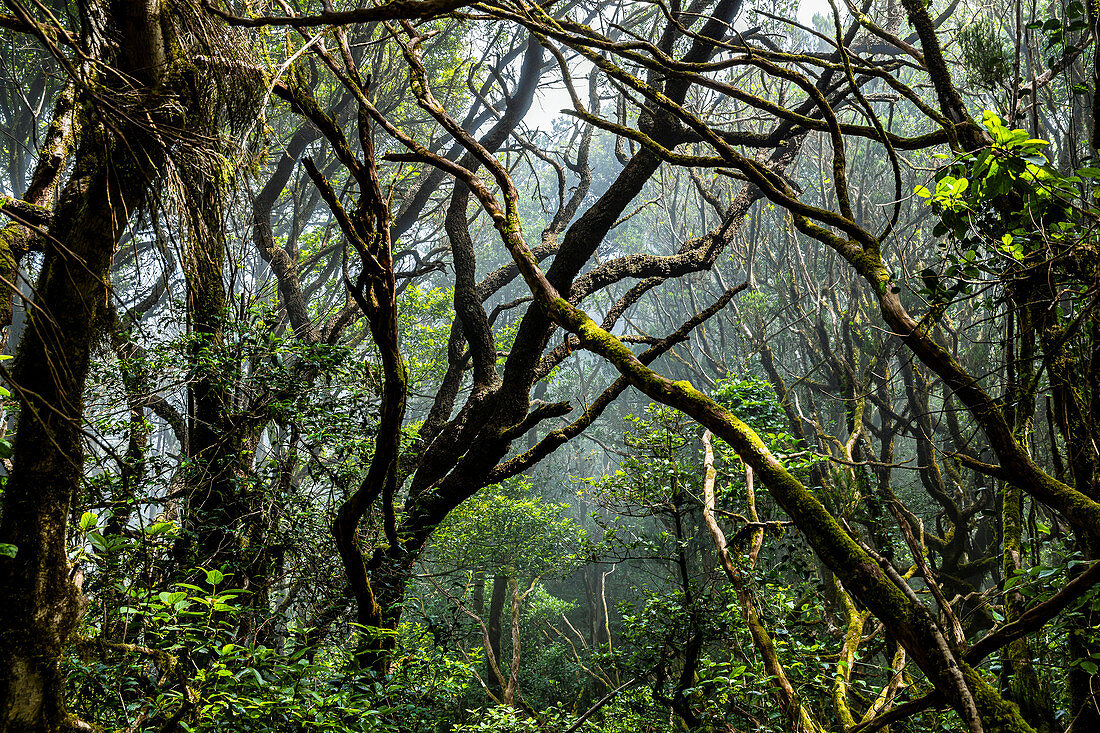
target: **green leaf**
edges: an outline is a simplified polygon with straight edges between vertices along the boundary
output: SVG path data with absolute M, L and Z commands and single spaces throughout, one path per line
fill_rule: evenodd
M 85 512 L 81 517 L 79 523 L 79 527 L 81 531 L 86 532 L 96 526 L 98 519 L 97 515 L 90 512 Z
M 12 557 L 13 558 L 17 555 L 18 549 L 16 545 L 8 543 L 0 543 L 0 556 Z
M 206 570 L 207 581 L 211 586 L 216 586 L 224 580 L 224 575 L 220 570 Z
M 109 549 L 109 544 L 102 534 L 94 531 L 89 531 L 87 535 L 89 541 L 98 552 L 107 552 Z
M 145 533 L 151 536 L 155 536 L 167 533 L 175 529 L 176 525 L 172 522 L 158 522 L 146 528 Z

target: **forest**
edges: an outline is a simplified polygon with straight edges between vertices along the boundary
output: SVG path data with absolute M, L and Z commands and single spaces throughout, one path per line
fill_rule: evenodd
M 923 733 L 1098 733 L 1100 710 L 1100 3 L 1072 0 L 0 0 L 0 733 L 476 733 Z

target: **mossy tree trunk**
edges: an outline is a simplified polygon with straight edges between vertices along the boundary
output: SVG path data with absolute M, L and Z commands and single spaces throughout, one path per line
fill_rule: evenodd
M 72 127 L 81 131 L 71 170 L 48 220 L 48 231 L 42 242 L 45 254 L 11 380 L 21 412 L 14 444 L 13 467 L 4 490 L 0 542 L 16 547 L 14 557 L 0 556 L 0 712 L 0 733 L 91 730 L 66 712 L 61 659 L 79 623 L 83 609 L 80 567 L 69 562 L 67 547 L 68 521 L 81 487 L 84 459 L 84 393 L 92 349 L 107 318 L 109 272 L 115 248 L 133 212 L 141 207 L 166 158 L 165 138 L 156 131 L 159 124 L 187 124 L 176 110 L 156 103 L 163 94 L 166 66 L 159 3 L 134 0 L 90 1 L 81 4 L 83 48 L 89 62 L 75 72 L 85 76 L 75 99 L 76 118 L 69 124 L 54 125 L 53 145 L 47 150 L 44 190 L 50 189 L 63 165 Z
M 127 221 L 124 213 L 138 207 L 152 177 L 152 164 L 164 157 L 155 144 L 142 148 L 142 136 L 134 134 L 123 144 L 118 136 L 98 127 L 88 132 L 76 155 L 75 169 L 62 193 L 49 232 L 52 242 L 35 288 L 36 297 L 14 369 L 13 382 L 20 405 L 20 424 L 14 443 L 14 468 L 5 487 L 0 541 L 17 547 L 15 558 L 0 557 L 0 597 L 5 599 L 0 621 L 0 723 L 0 731 L 58 731 L 82 729 L 65 711 L 60 660 L 83 612 L 79 568 L 69 563 L 66 540 L 69 515 L 79 492 L 83 465 L 83 394 L 92 349 L 107 302 L 107 276 L 116 243 Z

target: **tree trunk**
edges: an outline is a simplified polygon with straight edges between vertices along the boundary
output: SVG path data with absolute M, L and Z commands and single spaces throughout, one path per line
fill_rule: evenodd
M 0 733 L 90 730 L 89 726 L 69 716 L 65 707 L 61 659 L 79 623 L 83 608 L 80 567 L 68 563 L 67 524 L 83 478 L 83 397 L 92 350 L 106 315 L 110 267 L 114 250 L 132 212 L 141 206 L 152 182 L 166 161 L 166 137 L 156 132 L 159 125 L 186 126 L 189 122 L 176 105 L 144 107 L 149 99 L 164 90 L 166 50 L 157 0 L 121 0 L 111 3 L 88 0 L 80 4 L 84 63 L 77 72 L 84 78 L 77 89 L 94 89 L 98 99 L 87 93 L 75 103 L 85 121 L 70 175 L 50 216 L 43 267 L 39 274 L 12 378 L 13 391 L 20 403 L 20 423 L 14 442 L 13 468 L 6 483 L 0 525 L 0 544 L 14 545 L 15 556 L 0 556 Z M 65 144 L 49 149 L 51 164 L 62 165 Z M 139 114 L 117 113 L 120 103 Z M 183 99 L 184 109 L 196 100 Z
M 15 558 L 0 556 L 0 598 L 4 599 L 0 627 L 0 731 L 62 731 L 87 729 L 66 714 L 60 660 L 83 612 L 79 569 L 68 562 L 66 540 L 68 519 L 79 490 L 83 465 L 83 395 L 91 352 L 107 302 L 108 273 L 115 245 L 127 219 L 123 214 L 136 208 L 152 177 L 151 164 L 163 160 L 163 151 L 155 144 L 142 148 L 142 135 L 131 134 L 124 143 L 101 128 L 89 133 L 77 153 L 75 168 L 61 196 L 50 227 L 51 238 L 63 246 L 48 249 L 13 376 L 21 417 L 14 445 L 14 468 L 5 487 L 0 542 L 16 546 Z
M 1078 664 L 1070 667 L 1068 671 L 1069 701 L 1069 718 L 1068 733 L 1089 733 L 1100 729 L 1100 674 L 1092 674 Z M 1100 615 L 1087 603 L 1071 620 L 1068 636 L 1069 656 L 1071 661 L 1094 660 L 1100 657 L 1100 644 L 1096 638 Z M 1080 536 L 1078 531 L 1075 544 L 1089 561 L 1100 557 L 1099 543 Z M 1074 577 L 1084 571 L 1079 569 L 1069 574 Z
M 501 660 L 502 616 L 509 589 L 509 576 L 505 573 L 499 573 L 494 576 L 492 593 L 490 603 L 488 623 L 488 635 L 492 653 L 501 671 L 505 669 Z M 500 700 L 503 693 L 503 687 L 501 682 L 493 672 L 490 665 L 487 670 L 486 679 L 489 692 Z

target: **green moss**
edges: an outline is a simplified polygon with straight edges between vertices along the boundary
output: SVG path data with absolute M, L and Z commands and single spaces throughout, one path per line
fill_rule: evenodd
M 968 687 L 972 694 L 986 733 L 1034 733 L 1034 729 L 1024 719 L 1018 706 L 1002 698 L 992 686 L 981 676 L 979 672 L 963 662 L 960 666 Z
M 0 327 L 10 325 L 12 321 L 13 300 L 14 292 L 11 285 L 15 280 L 17 265 L 13 252 L 13 245 L 19 232 L 15 226 L 10 225 L 0 230 L 0 294 Z

